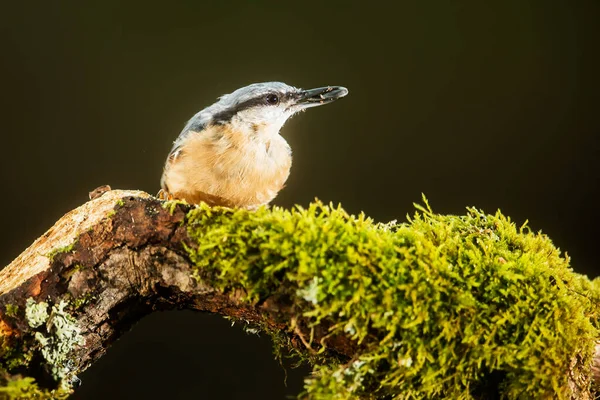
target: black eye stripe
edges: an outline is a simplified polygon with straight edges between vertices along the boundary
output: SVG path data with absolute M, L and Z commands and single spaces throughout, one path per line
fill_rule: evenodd
M 266 97 L 270 95 L 274 95 L 278 98 L 277 102 L 271 105 L 278 104 L 280 100 L 285 97 L 285 94 L 273 92 L 269 93 L 263 93 L 260 95 L 241 102 L 234 106 L 217 114 L 213 115 L 213 121 L 216 123 L 227 123 L 239 112 L 253 107 L 260 106 L 270 105 L 272 104 L 267 102 Z

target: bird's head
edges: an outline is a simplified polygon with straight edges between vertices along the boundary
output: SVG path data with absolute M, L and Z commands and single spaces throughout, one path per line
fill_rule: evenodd
M 252 84 L 220 97 L 216 103 L 198 113 L 190 122 L 190 124 L 199 123 L 203 125 L 212 124 L 232 124 L 241 129 L 267 134 L 277 134 L 287 119 L 296 113 L 311 107 L 327 104 L 347 95 L 348 90 L 340 86 L 331 86 L 305 90 L 293 87 L 281 82 L 266 82 Z

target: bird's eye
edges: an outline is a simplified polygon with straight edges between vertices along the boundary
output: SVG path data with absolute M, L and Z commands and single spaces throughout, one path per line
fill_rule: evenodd
M 266 100 L 267 104 L 272 105 L 277 105 L 279 102 L 279 97 L 275 94 L 271 94 L 273 93 L 266 95 Z

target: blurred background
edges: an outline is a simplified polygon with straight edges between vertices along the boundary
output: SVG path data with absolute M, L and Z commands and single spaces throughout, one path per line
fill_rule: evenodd
M 600 153 L 599 4 L 597 0 L 532 2 L 520 0 L 497 2 L 357 2 L 125 2 L 106 0 L 102 2 L 5 2 L 0 9 L 1 156 L 0 175 L 4 194 L 0 199 L 0 265 L 6 265 L 66 212 L 87 201 L 88 192 L 100 185 L 157 192 L 163 163 L 174 140 L 188 118 L 223 94 L 253 82 L 278 80 L 304 88 L 332 85 L 348 86 L 350 96 L 331 105 L 311 110 L 289 121 L 282 131 L 294 151 L 294 163 L 288 184 L 273 203 L 281 206 L 306 205 L 315 198 L 341 204 L 352 213 L 364 212 L 378 221 L 403 220 L 424 192 L 436 212 L 460 214 L 471 205 L 492 213 L 500 209 L 521 225 L 526 219 L 534 230 L 541 230 L 572 257 L 573 269 L 594 277 L 600 273 L 598 255 Z M 83 384 L 74 399 L 281 399 L 300 393 L 306 367 L 285 372 L 273 358 L 269 339 L 246 334 L 220 317 L 189 312 L 157 313 L 141 321 L 99 361 L 82 375 Z

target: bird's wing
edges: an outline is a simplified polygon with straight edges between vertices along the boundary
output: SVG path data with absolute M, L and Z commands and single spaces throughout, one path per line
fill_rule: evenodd
M 171 150 L 168 156 L 163 170 L 163 174 L 161 180 L 161 187 L 164 191 L 168 190 L 165 183 L 165 173 L 173 162 L 182 154 L 182 149 L 189 137 L 193 132 L 202 132 L 210 122 L 210 118 L 207 118 L 203 112 L 200 112 L 190 119 L 182 131 L 174 142 Z
M 202 132 L 206 128 L 210 121 L 210 118 L 203 110 L 195 115 L 189 120 L 184 128 L 175 141 L 167 159 L 167 164 L 177 158 L 180 153 L 181 149 L 191 133 L 192 132 Z

